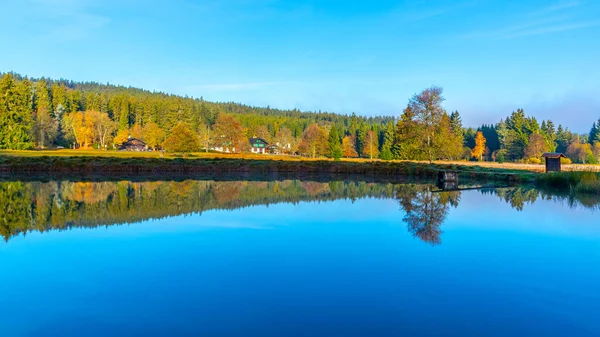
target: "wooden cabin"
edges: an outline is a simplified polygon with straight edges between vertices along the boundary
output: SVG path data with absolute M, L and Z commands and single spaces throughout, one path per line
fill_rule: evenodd
M 254 137 L 249 139 L 249 141 L 251 145 L 251 151 L 252 153 L 256 153 L 265 154 L 267 149 L 268 144 L 265 140 L 261 138 Z
M 146 151 L 148 148 L 146 144 L 146 143 L 139 139 L 135 138 L 129 138 L 126 142 L 122 143 L 119 147 L 119 150 L 128 151 Z
M 561 172 L 561 158 L 566 158 L 564 154 L 560 153 L 545 153 L 541 156 L 546 159 L 545 160 L 545 168 L 546 172 Z

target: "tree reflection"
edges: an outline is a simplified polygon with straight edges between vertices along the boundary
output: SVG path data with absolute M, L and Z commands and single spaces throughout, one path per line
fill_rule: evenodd
M 289 180 L 279 181 L 223 181 L 185 180 L 186 181 L 142 182 L 121 181 L 93 182 L 53 181 L 49 182 L 0 182 L 0 235 L 6 240 L 13 236 L 32 231 L 61 230 L 77 227 L 91 227 L 120 224 L 193 213 L 199 213 L 214 209 L 234 209 L 257 205 L 266 205 L 285 202 L 296 203 L 303 201 L 322 201 L 342 199 L 356 200 L 367 197 L 397 199 L 405 213 L 403 220 L 407 225 L 409 232 L 417 238 L 434 245 L 441 243 L 441 228 L 448 215 L 450 207 L 457 207 L 461 199 L 461 191 L 440 191 L 431 185 L 376 183 L 360 181 L 338 181 L 324 182 Z M 520 187 L 516 188 L 482 189 L 481 193 L 495 196 L 519 210 L 539 200 L 565 201 L 571 207 L 580 206 L 598 208 L 600 199 L 569 194 L 559 195 L 546 191 Z
M 396 197 L 405 213 L 403 220 L 408 225 L 408 231 L 414 236 L 425 242 L 435 245 L 441 244 L 441 226 L 444 222 L 448 214 L 450 206 L 458 206 L 460 199 L 460 191 L 447 192 L 441 191 L 434 191 L 431 185 L 400 185 L 397 190 Z
M 0 182 L 0 234 L 6 240 L 13 236 L 31 231 L 61 230 L 76 227 L 92 227 L 119 224 L 193 213 L 198 213 L 214 209 L 235 209 L 255 205 L 268 205 L 273 203 L 365 198 L 370 197 L 393 198 L 393 189 L 391 184 L 384 184 L 361 182 L 320 182 L 291 180 L 279 181 L 218 181 L 187 180 L 183 181 L 145 182 L 120 181 L 116 182 L 73 182 L 69 181 L 35 182 Z

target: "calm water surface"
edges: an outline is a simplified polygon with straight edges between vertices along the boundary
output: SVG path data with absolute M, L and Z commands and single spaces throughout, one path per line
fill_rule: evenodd
M 418 184 L 404 185 L 357 182 L 243 181 L 222 182 L 189 180 L 178 182 L 0 182 L 0 233 L 7 242 L 0 243 L 0 336 L 23 336 L 600 336 L 600 225 L 597 200 L 562 197 L 524 188 L 439 192 L 435 186 Z

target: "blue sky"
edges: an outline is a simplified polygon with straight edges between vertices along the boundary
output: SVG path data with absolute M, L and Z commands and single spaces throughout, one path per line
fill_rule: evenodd
M 255 105 L 377 115 L 399 115 L 412 94 L 433 84 L 445 87 L 446 109 L 461 111 L 465 124 L 493 123 L 519 107 L 540 119 L 550 118 L 579 132 L 587 132 L 592 122 L 600 117 L 600 0 L 566 0 L 506 1 L 497 0 L 431 1 L 355 1 L 223 0 L 194 1 L 184 0 L 129 1 L 125 0 L 0 0 L 0 71 L 13 71 L 28 75 L 115 83 L 222 101 L 236 101 Z

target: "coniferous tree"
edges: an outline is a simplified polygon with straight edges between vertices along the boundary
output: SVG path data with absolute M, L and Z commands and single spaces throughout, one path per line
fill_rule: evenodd
M 380 159 L 385 160 L 393 160 L 393 155 L 392 150 L 394 139 L 394 124 L 390 122 L 386 124 L 384 131 L 383 129 L 381 150 L 379 155 Z
M 341 146 L 339 134 L 336 126 L 334 125 L 333 125 L 329 132 L 328 141 L 329 153 L 329 157 L 334 159 L 335 160 L 339 160 L 342 156 L 343 155 Z
M 450 124 L 453 131 L 456 135 L 463 135 L 463 131 L 462 120 L 458 111 L 455 111 L 451 113 L 450 118 Z
M 598 124 L 595 122 L 594 122 L 590 131 L 588 138 L 588 142 L 592 145 L 597 142 L 600 142 L 600 121 L 599 119 Z
M 31 131 L 33 127 L 33 123 L 31 113 L 31 106 L 30 102 L 31 96 L 31 86 L 30 82 L 25 80 L 16 82 L 11 74 L 5 74 L 0 81 L 0 149 L 14 149 L 21 150 L 33 148 L 33 140 L 31 136 Z

